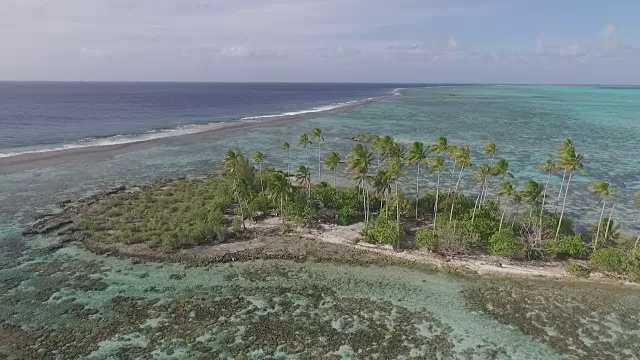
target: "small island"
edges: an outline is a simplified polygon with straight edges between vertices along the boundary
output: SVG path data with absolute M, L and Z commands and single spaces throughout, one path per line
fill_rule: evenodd
M 322 160 L 323 133 L 317 128 L 300 136 L 299 145 L 308 160 L 303 165 L 288 164 L 286 169 L 263 167 L 269 156 L 257 151 L 251 158 L 239 150 L 229 150 L 222 161 L 223 171 L 207 177 L 160 180 L 140 187 L 118 187 L 109 192 L 61 204 L 63 211 L 42 217 L 26 230 L 26 234 L 56 234 L 62 240 L 51 248 L 56 249 L 68 242 L 78 242 L 91 252 L 154 261 L 176 262 L 197 265 L 258 259 L 284 259 L 409 266 L 427 269 L 439 268 L 463 273 L 560 278 L 571 277 L 610 281 L 636 282 L 640 277 L 640 251 L 637 239 L 626 238 L 613 219 L 613 206 L 608 217 L 604 216 L 608 197 L 613 191 L 606 182 L 591 184 L 592 192 L 601 199 L 602 214 L 591 231 L 583 235 L 575 230 L 574 221 L 563 214 L 574 172 L 582 167 L 582 157 L 569 139 L 560 145 L 557 161 L 548 160 L 540 169 L 548 175 L 546 185 L 528 179 L 520 189 L 514 185 L 507 161 L 496 157 L 497 147 L 491 141 L 481 150 L 480 165 L 473 165 L 470 147 L 450 145 L 442 136 L 429 145 L 417 141 L 404 147 L 389 136 L 361 135 L 353 137 L 354 145 L 345 158 L 333 150 Z M 564 173 L 559 212 L 549 205 L 556 197 L 548 193 L 549 178 L 556 172 Z M 413 177 L 415 192 L 411 194 L 401 189 L 401 183 Z M 315 141 L 319 160 L 313 165 L 308 158 Z M 473 176 L 474 190 L 461 188 L 465 177 Z M 281 148 L 289 160 L 290 146 L 286 141 Z M 338 182 L 338 173 L 348 173 L 348 180 Z

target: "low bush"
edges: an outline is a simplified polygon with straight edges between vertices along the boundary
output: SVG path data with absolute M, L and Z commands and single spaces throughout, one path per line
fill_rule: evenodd
M 489 240 L 488 248 L 489 252 L 493 255 L 509 258 L 516 258 L 522 256 L 524 249 L 524 247 L 522 243 L 514 234 L 512 229 L 508 228 L 493 234 Z
M 304 191 L 296 191 L 290 201 L 285 206 L 284 210 L 286 217 L 286 219 L 301 225 L 309 225 L 314 223 L 318 220 L 319 207 L 317 202 L 309 199 Z
M 438 238 L 436 233 L 431 229 L 422 229 L 416 232 L 415 239 L 416 247 L 420 249 L 425 248 L 431 251 L 438 251 Z
M 554 259 L 559 258 L 566 258 L 568 257 L 578 259 L 584 259 L 587 255 L 587 248 L 580 234 L 562 237 L 558 240 L 554 240 L 549 242 L 547 247 L 549 256 Z
M 621 250 L 614 248 L 599 248 L 592 252 L 589 260 L 591 265 L 598 270 L 603 272 L 616 274 L 619 275 L 626 275 L 628 268 L 628 259 L 626 254 Z
M 398 231 L 397 226 L 395 222 L 386 220 L 383 216 L 379 216 L 374 220 L 370 223 L 367 229 L 365 229 L 365 237 L 367 242 L 375 244 L 388 244 L 395 245 L 399 243 L 400 238 Z
M 362 207 L 361 199 L 358 193 L 355 189 L 341 188 L 333 188 L 325 184 L 321 184 L 313 188 L 312 193 L 312 198 L 316 199 L 322 208 L 334 210 L 337 212 L 337 221 L 339 225 L 350 225 L 355 221 L 356 215 Z
M 576 277 L 586 278 L 590 276 L 591 270 L 587 267 L 574 263 L 569 263 L 564 266 L 564 269 L 570 274 Z

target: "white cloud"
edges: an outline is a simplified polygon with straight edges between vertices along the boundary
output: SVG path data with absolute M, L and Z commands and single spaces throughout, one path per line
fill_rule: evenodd
M 455 39 L 456 38 L 450 37 L 448 41 L 447 48 L 450 50 L 457 50 L 459 49 L 459 45 L 457 40 Z

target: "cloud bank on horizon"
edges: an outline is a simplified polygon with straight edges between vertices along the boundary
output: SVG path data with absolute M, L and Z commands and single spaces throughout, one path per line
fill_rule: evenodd
M 287 81 L 557 83 L 599 83 L 640 84 L 640 24 L 636 21 L 640 10 L 640 1 L 617 1 L 604 4 L 600 1 L 562 2 L 522 0 L 448 0 L 213 0 L 3 0 L 0 5 L 0 80 L 171 81 Z

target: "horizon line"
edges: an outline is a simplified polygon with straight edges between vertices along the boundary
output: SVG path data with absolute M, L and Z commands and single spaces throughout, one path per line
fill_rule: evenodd
M 485 85 L 534 86 L 602 86 L 631 87 L 640 86 L 640 84 L 593 83 L 536 83 L 480 82 L 476 83 L 472 82 L 361 82 L 303 81 L 193 81 L 143 80 L 119 80 L 115 81 L 103 80 L 0 80 L 0 83 L 93 83 L 114 84 L 118 83 L 141 84 L 323 84 L 346 85 Z

